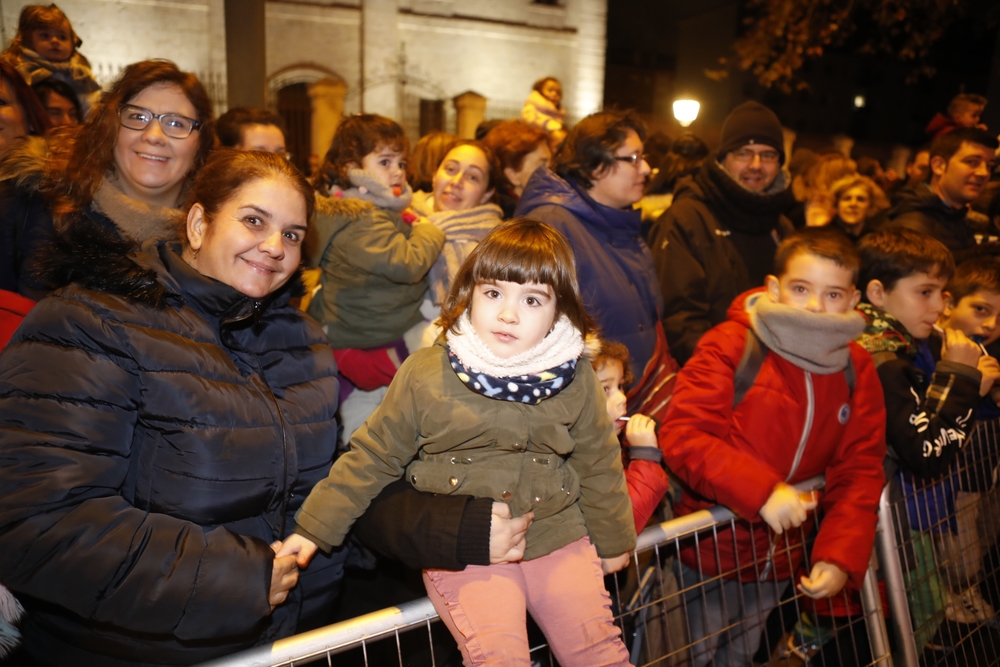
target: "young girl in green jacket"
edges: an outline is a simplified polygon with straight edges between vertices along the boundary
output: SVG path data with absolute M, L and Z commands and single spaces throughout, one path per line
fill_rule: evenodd
M 594 328 L 581 303 L 573 254 L 565 238 L 545 223 L 518 218 L 499 226 L 478 245 L 457 274 L 440 316 L 444 334 L 435 345 L 411 355 L 398 371 L 383 402 L 351 440 L 351 449 L 336 462 L 328 478 L 315 487 L 298 514 L 296 533 L 285 541 L 278 555 L 296 554 L 303 568 L 318 548 L 326 550 L 342 543 L 349 528 L 384 486 L 404 475 L 420 491 L 494 498 L 494 514 L 533 515 L 523 548 L 492 559 L 489 566 L 468 566 L 462 571 L 425 570 L 424 579 L 429 597 L 460 646 L 466 664 L 530 665 L 525 615 L 528 610 L 544 632 L 561 666 L 628 665 L 628 655 L 613 619 L 602 576 L 625 566 L 636 537 L 618 446 L 595 373 L 584 354 L 584 339 Z

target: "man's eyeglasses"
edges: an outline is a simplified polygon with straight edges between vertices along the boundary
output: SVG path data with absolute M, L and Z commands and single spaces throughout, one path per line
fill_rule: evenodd
M 123 105 L 119 111 L 120 122 L 123 127 L 134 130 L 144 130 L 154 119 L 158 121 L 163 132 L 166 136 L 177 139 L 185 139 L 202 126 L 200 121 L 176 113 L 155 114 L 149 110 L 141 107 L 130 105 Z
M 755 156 L 759 156 L 762 163 L 767 164 L 773 164 L 778 162 L 780 156 L 778 152 L 773 150 L 766 150 L 758 152 L 745 148 L 731 152 L 734 158 L 737 162 L 752 162 Z
M 634 154 L 636 155 L 624 156 L 615 156 L 614 160 L 622 162 L 626 162 L 630 164 L 634 167 L 638 167 L 640 161 L 647 161 L 647 154 Z

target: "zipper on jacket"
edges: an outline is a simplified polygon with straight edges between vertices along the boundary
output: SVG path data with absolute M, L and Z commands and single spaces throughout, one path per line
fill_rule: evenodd
M 814 390 L 810 372 L 804 370 L 807 398 L 807 406 L 804 426 L 790 472 L 784 481 L 788 483 L 796 473 L 801 461 L 811 430 L 814 419 L 815 408 L 814 401 Z M 767 580 L 774 568 L 774 558 L 777 546 L 780 540 L 779 535 L 775 534 L 771 537 L 766 563 L 758 579 L 762 582 Z
M 808 440 L 810 435 L 815 413 L 814 394 L 814 390 L 810 372 L 804 370 L 807 396 L 807 404 L 805 420 L 801 437 L 791 468 L 785 480 L 787 483 L 793 478 L 800 464 Z
M 282 483 L 278 491 L 281 495 L 280 510 L 280 528 L 277 539 L 284 539 L 287 517 L 287 508 L 290 490 L 288 486 L 288 457 L 285 419 L 280 405 L 264 375 L 262 366 L 257 355 L 253 354 L 262 382 L 267 388 L 269 395 L 277 410 L 279 418 L 279 424 L 281 431 L 282 453 Z

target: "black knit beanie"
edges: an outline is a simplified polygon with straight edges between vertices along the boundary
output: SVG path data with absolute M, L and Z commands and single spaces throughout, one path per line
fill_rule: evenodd
M 784 138 L 780 121 L 773 111 L 756 101 L 747 101 L 733 109 L 724 122 L 722 133 L 722 143 L 717 157 L 721 162 L 727 153 L 737 150 L 749 144 L 763 144 L 774 148 L 779 154 L 779 163 L 783 165 L 785 161 Z

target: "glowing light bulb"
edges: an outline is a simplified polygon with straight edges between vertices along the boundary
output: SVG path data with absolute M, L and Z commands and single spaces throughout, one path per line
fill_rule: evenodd
M 700 102 L 688 99 L 680 99 L 673 102 L 673 109 L 674 117 L 682 127 L 688 127 L 697 118 L 700 108 Z

